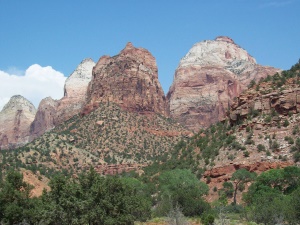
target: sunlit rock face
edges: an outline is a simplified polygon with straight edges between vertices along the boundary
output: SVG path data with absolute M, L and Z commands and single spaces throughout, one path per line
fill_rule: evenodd
M 106 56 L 101 57 L 93 70 L 93 76 L 88 89 L 87 105 L 84 109 L 83 114 L 86 114 L 97 108 L 100 102 L 113 102 L 119 104 L 122 108 L 132 112 L 143 113 L 157 113 L 163 115 L 168 115 L 168 111 L 164 94 L 158 78 L 158 71 L 155 59 L 149 51 L 143 48 L 136 48 L 129 42 L 124 49 L 117 55 L 112 57 Z
M 33 104 L 23 97 L 19 95 L 11 97 L 10 101 L 5 105 L 0 113 L 0 149 L 12 149 L 17 147 L 23 145 L 29 141 L 29 131 L 30 125 L 34 119 L 36 112 L 36 110 Z
M 202 128 L 205 128 L 223 118 L 230 105 L 232 104 L 233 98 L 237 97 L 242 91 L 246 89 L 251 80 L 257 80 L 270 74 L 272 75 L 280 70 L 274 68 L 257 64 L 255 59 L 247 53 L 248 52 L 239 46 L 229 37 L 220 36 L 213 40 L 207 40 L 195 44 L 190 50 L 181 60 L 178 67 L 175 72 L 174 80 L 167 95 L 168 102 L 171 116 L 179 120 L 184 125 L 193 130 L 197 131 Z

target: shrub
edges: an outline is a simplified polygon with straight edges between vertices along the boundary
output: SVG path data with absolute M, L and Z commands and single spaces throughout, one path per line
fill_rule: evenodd
M 271 121 L 272 117 L 269 115 L 267 115 L 264 120 L 266 123 L 272 122 Z
M 233 161 L 235 157 L 233 154 L 230 154 L 228 157 L 229 160 Z
M 295 135 L 298 134 L 300 129 L 299 128 L 298 124 L 297 126 L 295 126 L 292 132 L 294 136 Z
M 204 225 L 213 225 L 214 223 L 215 218 L 213 214 L 209 213 L 205 213 L 201 218 L 201 220 L 203 224 Z
M 254 87 L 254 86 L 256 83 L 254 79 L 252 80 L 251 80 L 248 86 L 248 88 L 250 88 Z
M 287 144 L 294 144 L 294 141 L 292 137 L 287 136 L 283 139 L 289 143 Z
M 244 157 L 249 157 L 250 153 L 248 151 L 244 151 Z
M 261 144 L 259 144 L 258 143 L 257 148 L 259 152 L 264 151 L 266 150 L 265 146 Z
M 289 122 L 286 118 L 284 122 L 283 123 L 284 128 L 285 127 L 289 126 Z
M 278 142 L 276 140 L 272 142 L 271 148 L 274 150 L 280 149 L 279 148 L 280 146 Z

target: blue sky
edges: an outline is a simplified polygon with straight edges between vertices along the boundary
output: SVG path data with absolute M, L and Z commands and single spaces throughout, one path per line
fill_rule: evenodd
M 10 75 L 25 76 L 28 68 L 33 65 L 37 64 L 42 67 L 51 66 L 53 70 L 69 76 L 80 62 L 85 58 L 90 57 L 96 62 L 103 55 L 116 55 L 130 41 L 134 46 L 147 48 L 156 58 L 159 72 L 159 79 L 166 94 L 173 80 L 174 72 L 180 60 L 194 44 L 203 40 L 213 39 L 217 36 L 222 35 L 229 36 L 239 45 L 245 49 L 256 59 L 259 64 L 285 69 L 296 63 L 300 57 L 300 0 L 188 0 L 183 1 L 175 0 L 106 0 L 53 0 L 49 1 L 35 0 L 0 0 L 0 71 Z M 0 108 L 2 99 L 8 94 L 0 91 Z M 10 81 L 6 81 L 8 86 Z

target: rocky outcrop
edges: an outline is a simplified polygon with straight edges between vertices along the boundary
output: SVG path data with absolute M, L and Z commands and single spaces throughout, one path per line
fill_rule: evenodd
M 247 53 L 247 51 L 235 44 L 233 40 L 227 37 L 218 37 L 212 41 L 205 41 L 195 44 L 187 54 L 182 58 L 176 71 L 173 83 L 168 93 L 167 97 L 171 116 L 179 120 L 184 125 L 191 129 L 196 131 L 218 121 L 224 117 L 228 107 L 232 104 L 233 98 L 238 96 L 242 91 L 246 89 L 251 80 L 258 80 L 262 77 L 266 77 L 268 74 L 272 75 L 280 70 L 270 67 L 265 67 L 257 64 L 254 58 Z
M 135 171 L 139 173 L 141 172 L 144 167 L 148 166 L 148 164 L 142 164 L 130 163 L 126 163 L 124 164 L 109 164 L 99 165 L 95 167 L 95 171 L 100 174 L 105 175 L 117 175 L 123 173 L 127 173 L 131 171 Z M 87 167 L 86 169 L 88 169 Z
M 58 105 L 58 101 L 54 100 L 50 97 L 46 97 L 48 98 L 43 99 L 40 103 L 36 114 L 34 120 L 30 126 L 30 141 L 32 140 L 55 127 L 56 123 L 57 113 L 56 115 Z
M 54 100 L 50 97 L 43 99 L 39 105 L 37 113 L 33 122 L 30 129 L 31 136 L 31 140 L 43 134 L 43 133 L 52 129 L 57 125 L 69 119 L 80 112 L 86 100 L 87 88 L 92 76 L 92 70 L 95 64 L 92 59 L 86 59 L 81 62 L 77 68 L 69 77 L 65 82 L 64 93 L 64 97 L 59 100 Z
M 150 52 L 142 48 L 136 48 L 129 42 L 124 49 L 117 55 L 112 57 L 106 56 L 101 57 L 93 70 L 93 76 L 88 88 L 87 104 L 82 114 L 86 114 L 97 108 L 100 102 L 113 102 L 119 104 L 122 108 L 132 112 L 145 113 L 158 113 L 164 115 L 168 115 L 165 97 L 161 86 L 158 80 L 158 71 L 155 59 Z
M 300 113 L 300 87 L 290 87 L 289 89 L 283 90 L 274 91 L 266 94 L 262 94 L 265 90 L 258 91 L 254 91 L 254 90 L 246 92 L 237 97 L 231 107 L 230 111 L 229 116 L 231 123 L 234 123 L 239 120 L 247 118 L 250 112 L 256 111 L 266 115 L 270 114 L 272 109 L 279 114 L 286 115 L 289 113 Z
M 234 172 L 239 169 L 243 169 L 243 168 L 251 172 L 255 172 L 255 173 L 259 174 L 266 171 L 271 169 L 282 168 L 294 165 L 294 163 L 290 161 L 283 162 L 281 161 L 275 162 L 262 161 L 264 162 L 259 162 L 240 164 L 233 164 L 217 167 L 215 167 L 210 170 L 205 171 L 204 176 L 205 178 L 210 177 L 214 182 L 223 184 L 222 183 L 229 180 Z
M 237 163 L 235 164 L 226 165 L 218 167 L 215 167 L 210 170 L 205 171 L 203 181 L 208 184 L 210 190 L 207 196 L 205 197 L 207 201 L 212 202 L 218 200 L 219 196 L 218 192 L 212 189 L 223 190 L 223 182 L 229 182 L 231 178 L 233 173 L 237 170 L 243 168 L 251 172 L 254 172 L 259 175 L 263 172 L 273 169 L 283 168 L 294 165 L 291 161 L 282 162 L 278 161 L 265 161 L 263 162 L 259 162 L 240 164 Z M 242 192 L 237 192 L 237 202 L 240 203 L 242 202 Z M 251 183 L 247 183 L 245 186 L 245 191 L 247 191 Z M 229 203 L 233 201 L 233 197 L 232 199 L 228 199 Z
M 11 149 L 23 145 L 29 141 L 29 128 L 31 123 L 34 119 L 35 114 L 36 110 L 33 104 L 23 97 L 19 95 L 11 97 L 10 101 L 6 104 L 0 113 L 0 149 Z

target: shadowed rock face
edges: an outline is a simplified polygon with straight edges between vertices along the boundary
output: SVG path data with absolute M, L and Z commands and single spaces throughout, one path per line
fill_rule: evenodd
M 168 112 L 164 93 L 158 80 L 158 72 L 155 59 L 150 52 L 142 48 L 136 48 L 130 43 L 128 43 L 125 48 L 117 55 L 112 57 L 106 56 L 101 57 L 93 70 L 93 76 L 88 88 L 87 100 L 87 104 L 82 114 L 86 114 L 97 108 L 100 102 L 113 102 L 118 104 L 123 108 L 131 112 L 146 113 L 158 113 L 167 116 Z
M 40 103 L 36 114 L 34 120 L 30 126 L 30 141 L 41 135 L 46 132 L 54 128 L 56 123 L 56 119 L 57 117 L 56 113 L 58 105 L 58 101 L 54 100 L 50 97 L 46 97 L 48 98 L 43 99 Z
M 92 76 L 92 70 L 95 64 L 92 59 L 84 59 L 79 65 L 76 69 L 69 77 L 66 81 L 64 88 L 64 97 L 59 100 L 54 100 L 50 97 L 43 99 L 40 104 L 37 111 L 35 118 L 30 127 L 31 140 L 43 134 L 43 133 L 52 129 L 57 125 L 69 119 L 81 111 L 86 99 L 87 88 Z
M 271 67 L 267 67 L 256 64 L 256 60 L 243 49 L 234 43 L 231 38 L 221 36 L 212 41 L 205 41 L 195 44 L 186 55 L 182 58 L 176 71 L 173 83 L 169 90 L 167 97 L 170 110 L 170 115 L 174 118 L 178 119 L 182 124 L 195 131 L 207 127 L 211 124 L 216 122 L 223 118 L 228 108 L 233 102 L 233 98 L 238 96 L 242 91 L 246 89 L 251 80 L 257 80 L 270 74 L 272 75 L 280 70 Z
M 29 141 L 29 128 L 31 123 L 34 119 L 35 114 L 36 110 L 33 104 L 23 97 L 19 95 L 11 97 L 10 101 L 6 104 L 0 113 L 0 149 L 11 149 L 23 145 Z

